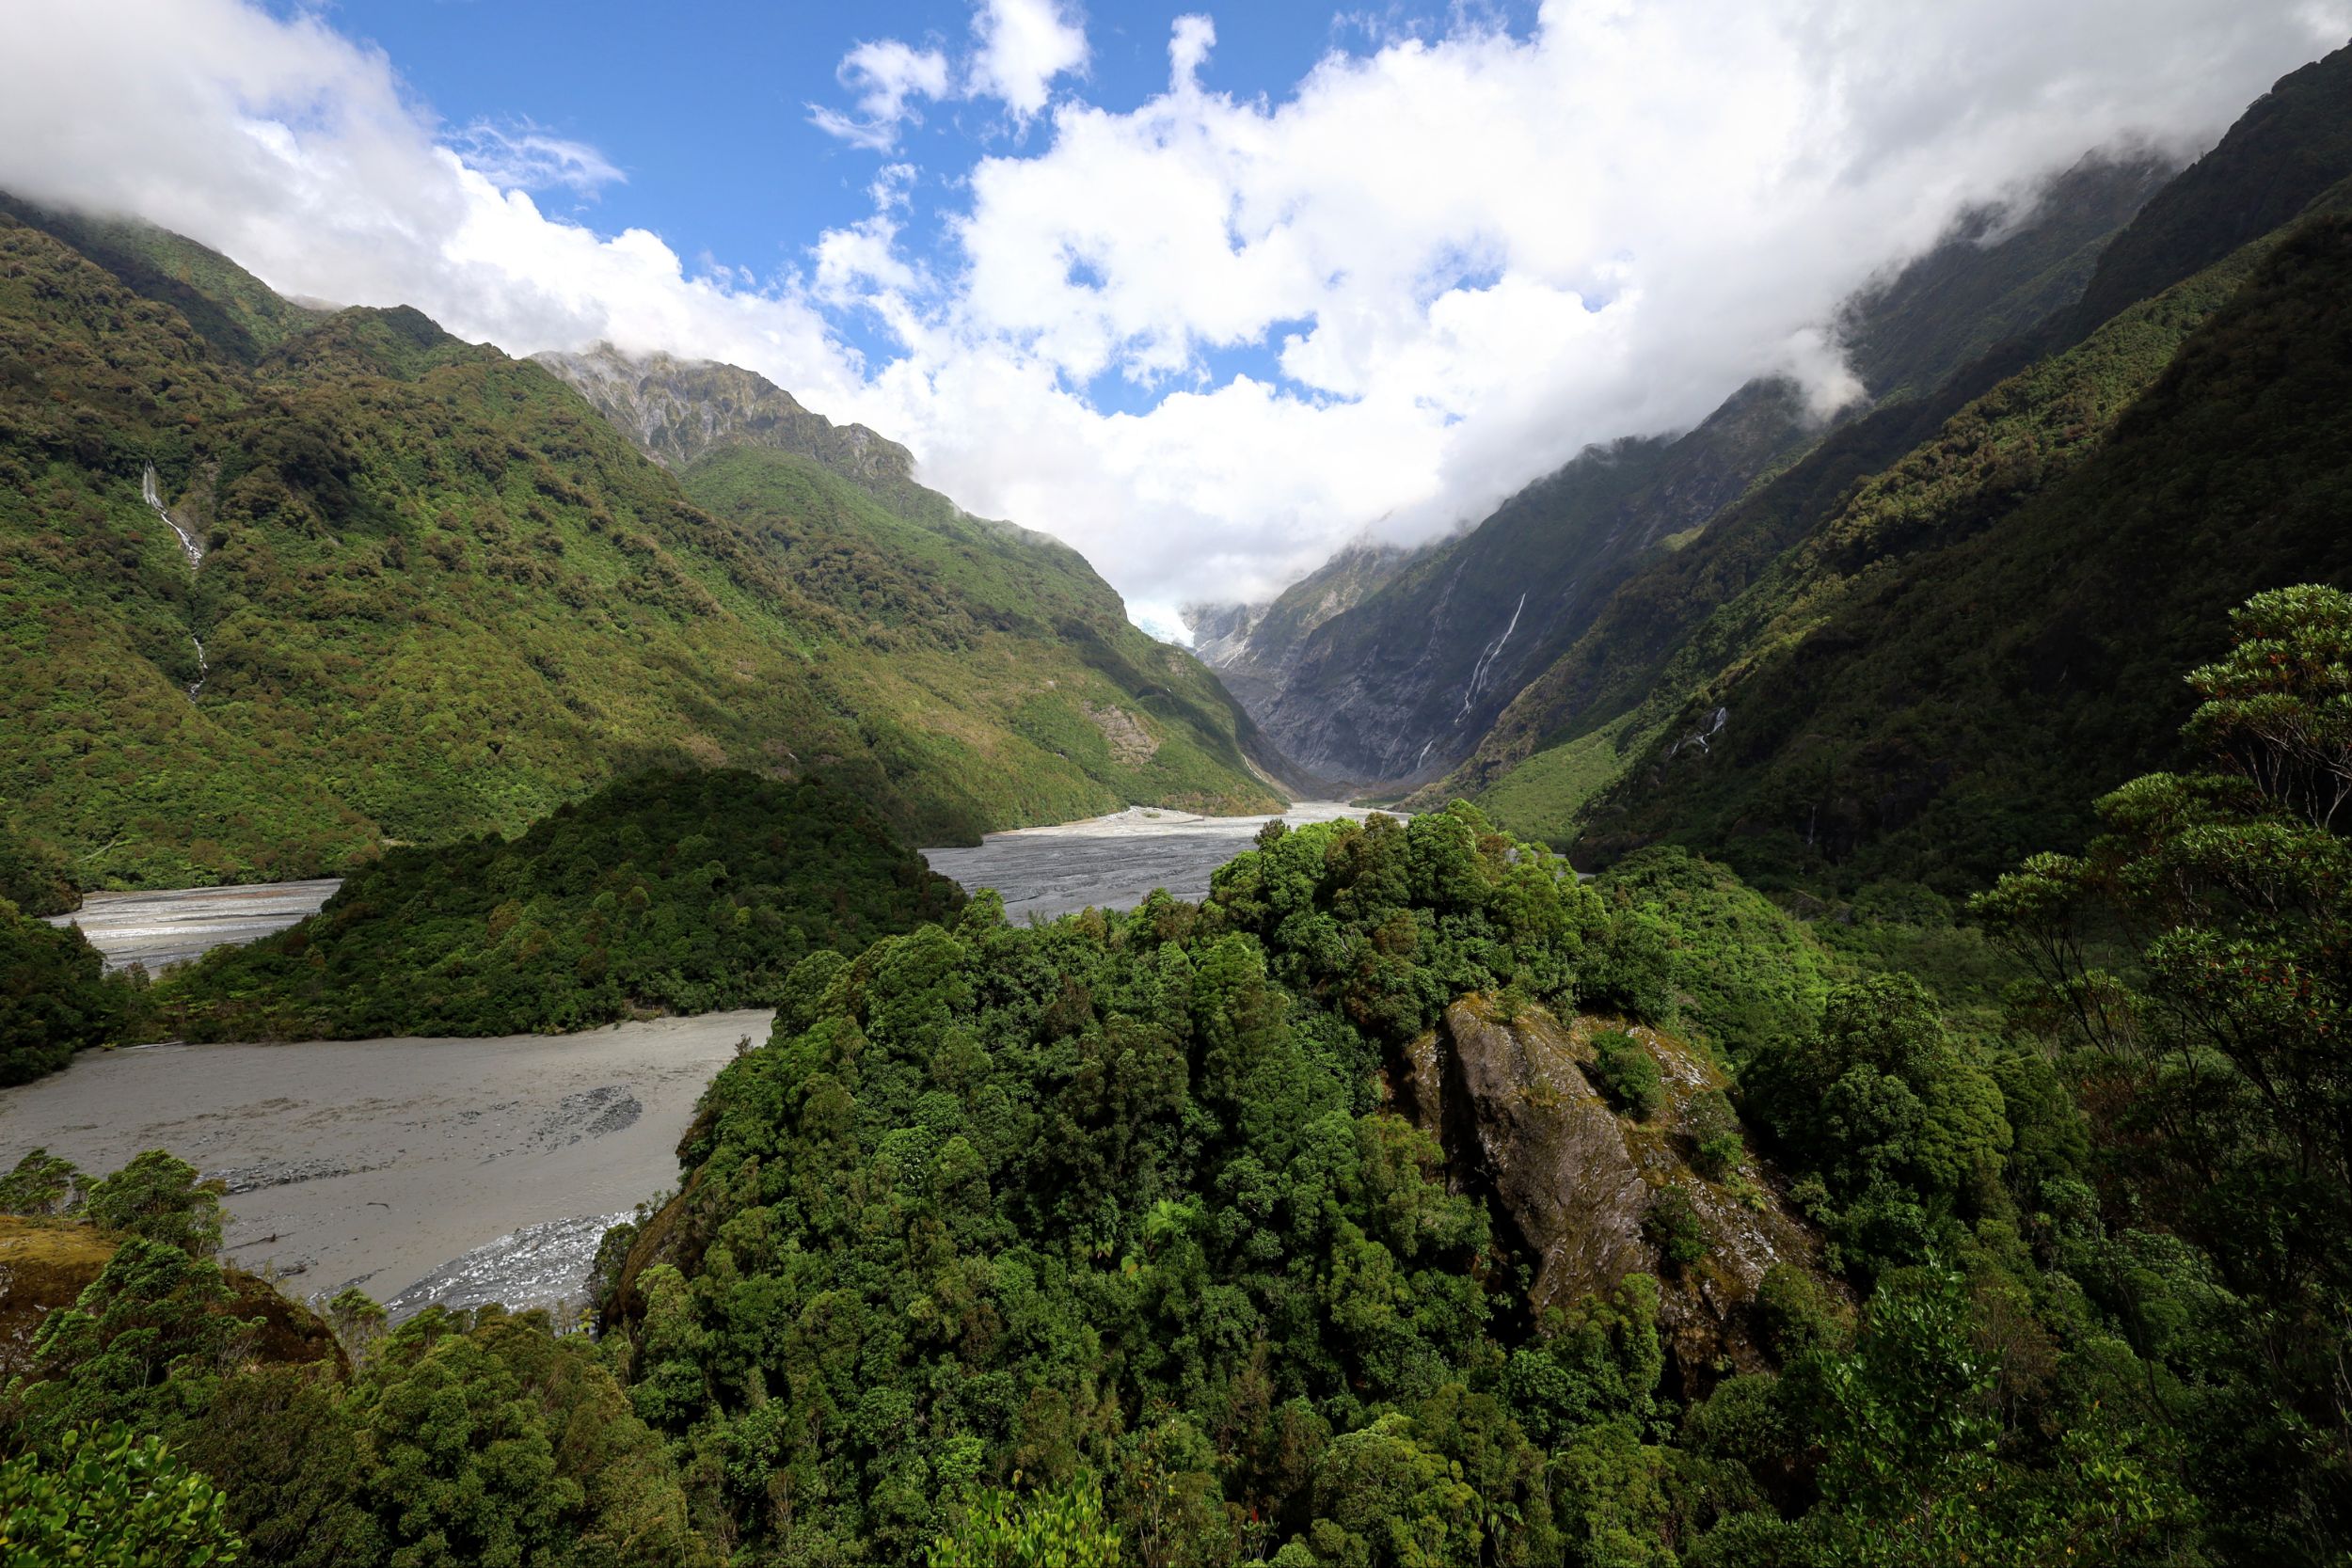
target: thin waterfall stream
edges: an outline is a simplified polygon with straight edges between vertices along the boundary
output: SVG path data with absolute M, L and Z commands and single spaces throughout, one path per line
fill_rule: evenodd
M 145 466 L 142 481 L 142 499 L 172 531 L 185 554 L 192 575 L 200 567 L 204 553 L 202 544 L 175 519 L 161 496 L 156 471 L 151 462 Z M 197 658 L 199 676 L 186 689 L 190 702 L 197 701 L 209 675 L 209 664 L 202 641 L 191 627 L 190 638 Z

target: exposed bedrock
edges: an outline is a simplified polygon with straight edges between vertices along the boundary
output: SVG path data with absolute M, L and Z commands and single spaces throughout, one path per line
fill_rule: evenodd
M 1613 1111 L 1586 1076 L 1595 1033 L 1617 1025 L 1585 1017 L 1565 1022 L 1531 1006 L 1507 1013 L 1493 998 L 1470 995 L 1450 1006 L 1439 1028 L 1409 1046 L 1398 1095 L 1403 1110 L 1441 1141 L 1456 1190 L 1481 1192 L 1537 1265 L 1529 1306 L 1535 1314 L 1613 1288 L 1633 1272 L 1648 1273 L 1661 1282 L 1661 1317 L 1687 1388 L 1721 1370 L 1751 1370 L 1764 1365 L 1750 1312 L 1768 1268 L 1784 1260 L 1820 1275 L 1820 1241 L 1786 1205 L 1768 1173 L 1750 1153 L 1718 1181 L 1694 1169 L 1691 1107 L 1701 1094 L 1727 1086 L 1723 1072 L 1698 1050 L 1648 1028 L 1626 1029 L 1657 1060 L 1665 1093 L 1659 1110 L 1645 1122 Z M 1645 1218 L 1661 1194 L 1679 1189 L 1706 1233 L 1710 1250 L 1697 1261 L 1676 1269 L 1645 1235 Z

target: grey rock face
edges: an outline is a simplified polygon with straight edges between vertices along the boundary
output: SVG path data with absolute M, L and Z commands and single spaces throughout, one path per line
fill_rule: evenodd
M 1537 1261 L 1529 1305 L 1536 1314 L 1613 1290 L 1633 1272 L 1649 1274 L 1660 1283 L 1660 1321 L 1690 1393 L 1722 1365 L 1758 1368 L 1766 1361 L 1748 1320 L 1767 1270 L 1783 1262 L 1820 1275 L 1820 1241 L 1781 1200 L 1766 1169 L 1750 1155 L 1722 1181 L 1703 1178 L 1688 1162 L 1694 1140 L 1686 1113 L 1697 1096 L 1726 1086 L 1722 1072 L 1701 1053 L 1652 1029 L 1629 1031 L 1660 1065 L 1665 1102 L 1650 1121 L 1632 1122 L 1609 1107 L 1585 1075 L 1592 1022 L 1565 1022 L 1533 1007 L 1506 1020 L 1488 997 L 1470 996 L 1454 1003 L 1436 1030 L 1408 1045 L 1396 1093 L 1402 1109 L 1440 1142 L 1454 1186 L 1486 1196 L 1496 1219 Z M 1687 1198 L 1710 1244 L 1705 1259 L 1681 1270 L 1669 1266 L 1643 1232 L 1656 1196 L 1669 1188 Z
M 761 446 L 807 455 L 888 499 L 915 487 L 913 454 L 906 448 L 860 424 L 838 425 L 803 406 L 791 394 L 752 372 L 722 363 L 678 359 L 666 354 L 629 356 L 605 342 L 580 354 L 542 353 L 533 359 L 571 386 L 656 462 L 681 468 L 714 448 L 730 445 Z
M 1536 1311 L 1612 1288 L 1630 1273 L 1655 1268 L 1640 1230 L 1651 1193 L 1626 1147 L 1617 1117 L 1583 1076 L 1570 1033 L 1549 1016 L 1530 1012 L 1503 1023 L 1481 998 L 1464 998 L 1446 1011 L 1442 1036 L 1417 1049 L 1411 1076 L 1416 1119 L 1439 1135 L 1450 1155 L 1474 1167 L 1540 1264 L 1530 1298 Z

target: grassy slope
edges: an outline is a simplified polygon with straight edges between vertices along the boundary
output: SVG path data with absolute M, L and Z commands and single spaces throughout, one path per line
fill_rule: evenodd
M 906 686 L 886 618 L 867 614 L 864 592 L 808 593 L 755 533 L 702 511 L 547 372 L 447 338 L 416 311 L 349 310 L 293 332 L 250 363 L 48 234 L 0 215 L 0 808 L 25 836 L 68 851 L 85 886 L 287 877 L 339 866 L 388 839 L 433 842 L 520 826 L 618 773 L 664 763 L 817 766 L 876 803 L 903 832 L 932 840 L 1142 799 L 1216 807 L 1271 803 L 1234 749 L 1233 710 L 1204 708 L 1183 671 L 1153 668 L 1149 641 L 1038 614 L 988 650 L 1000 697 L 1024 666 L 1081 665 L 1119 690 L 1103 696 L 1163 736 L 1167 764 L 1092 780 L 1082 768 L 1033 780 L 996 705 L 967 703 L 944 655 L 925 695 Z M 182 516 L 210 535 L 212 551 L 193 579 L 169 532 L 138 498 L 150 460 Z M 868 549 L 887 601 L 904 562 Z M 212 666 L 199 702 L 183 690 L 198 675 L 194 632 Z M 986 744 L 936 743 L 959 726 Z
M 1270 809 L 1273 800 L 1248 772 L 1248 721 L 1203 665 L 1133 627 L 1116 595 L 1073 550 L 1039 536 L 919 503 L 896 511 L 811 457 L 771 450 L 734 447 L 702 457 L 682 476 L 689 497 L 758 543 L 798 584 L 862 621 L 880 656 L 841 678 L 862 711 L 899 717 L 893 743 L 921 755 L 932 813 L 945 824 L 1055 821 L 1147 801 L 1210 811 Z

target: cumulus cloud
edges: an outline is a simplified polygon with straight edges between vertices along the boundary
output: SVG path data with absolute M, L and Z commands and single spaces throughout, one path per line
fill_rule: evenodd
M 1216 41 L 1216 32 L 1213 18 L 1200 14 L 1185 14 L 1172 22 L 1169 47 L 1171 92 L 1179 92 L 1197 87 L 1197 77 Z
M 1083 71 L 1090 55 L 1084 28 L 1067 15 L 1058 0 L 982 0 L 972 25 L 978 48 L 971 63 L 968 90 L 974 95 L 1000 99 L 1016 119 L 1025 122 L 1046 108 L 1053 81 L 1060 75 Z
M 950 84 L 947 57 L 937 49 L 919 50 L 900 40 L 890 39 L 859 43 L 845 55 L 836 71 L 836 80 L 858 96 L 856 118 L 826 106 L 809 105 L 810 122 L 832 135 L 870 150 L 886 150 L 896 146 L 902 124 L 917 118 L 915 101 L 946 98 Z
M 1171 16 L 1168 91 L 1126 111 L 1088 104 L 1059 86 L 1087 63 L 1084 30 L 1049 0 L 986 0 L 965 61 L 884 40 L 842 72 L 864 145 L 889 147 L 920 103 L 981 91 L 1045 134 L 930 178 L 898 161 L 882 166 L 869 217 L 799 240 L 803 265 L 763 280 L 717 261 L 689 269 L 660 237 L 550 215 L 530 194 L 614 165 L 598 152 L 518 165 L 405 98 L 392 64 L 304 12 L 283 20 L 239 0 L 88 0 L 22 22 L 0 65 L 0 186 L 35 198 L 145 215 L 226 250 L 283 291 L 357 303 L 414 303 L 459 332 L 521 353 L 607 339 L 749 365 L 837 419 L 860 420 L 912 445 L 927 479 L 975 510 L 1049 530 L 1080 547 L 1153 624 L 1187 598 L 1260 595 L 1364 531 L 1410 542 L 1470 518 L 1591 441 L 1687 426 L 1752 373 L 1787 371 L 1826 406 L 1851 388 L 1822 325 L 1853 287 L 1929 245 L 1971 203 L 2015 198 L 2091 147 L 2135 138 L 2193 151 L 2278 75 L 2343 40 L 2342 5 L 2283 0 L 1556 0 L 1524 39 L 1472 20 L 1321 61 L 1287 94 L 1242 101 L 1202 85 L 1215 25 L 1206 15 Z M 862 358 L 840 332 L 850 317 L 882 325 L 888 352 Z M 908 245 L 925 218 L 945 222 L 950 248 Z

